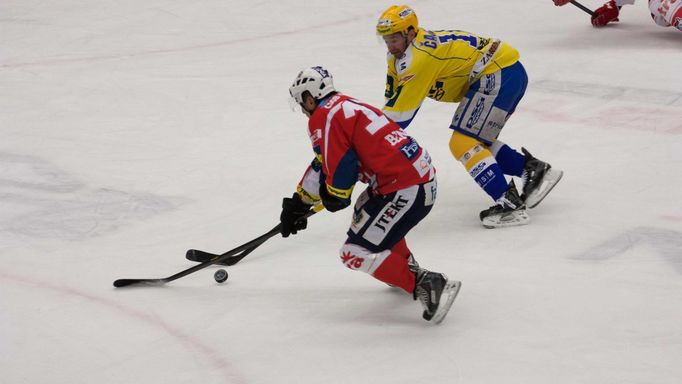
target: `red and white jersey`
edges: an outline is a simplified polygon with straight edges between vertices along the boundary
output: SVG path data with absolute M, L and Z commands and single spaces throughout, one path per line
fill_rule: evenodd
M 664 26 L 673 26 L 682 31 L 682 0 L 649 0 L 649 8 L 652 16 L 656 24 Z
M 407 187 L 427 182 L 435 176 L 435 170 L 427 151 L 401 129 L 399 125 L 389 119 L 378 109 L 342 94 L 336 93 L 320 103 L 309 119 L 309 134 L 316 157 L 299 184 L 299 193 L 303 188 L 303 195 L 319 196 L 319 186 L 324 182 L 329 193 L 340 198 L 349 199 L 353 188 L 357 181 L 368 183 L 376 191 L 381 194 L 388 194 Z
M 648 4 L 651 15 L 656 24 L 666 27 L 673 26 L 682 31 L 682 0 L 649 0 Z M 626 4 L 634 4 L 634 0 L 614 0 L 616 5 L 620 7 Z

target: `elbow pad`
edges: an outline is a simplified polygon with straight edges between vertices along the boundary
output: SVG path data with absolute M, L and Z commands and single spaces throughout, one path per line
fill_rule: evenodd
M 335 212 L 343 209 L 349 206 L 351 201 L 348 199 L 343 198 L 332 195 L 328 191 L 325 183 L 322 183 L 320 187 L 320 197 L 324 206 L 327 210 L 331 212 Z

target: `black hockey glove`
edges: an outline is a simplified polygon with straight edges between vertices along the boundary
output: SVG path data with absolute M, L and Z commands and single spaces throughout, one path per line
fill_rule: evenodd
M 297 231 L 306 229 L 307 225 L 307 218 L 303 218 L 309 212 L 310 205 L 303 202 L 300 195 L 295 192 L 291 198 L 283 198 L 282 209 L 280 217 L 281 228 L 280 232 L 284 238 L 288 237 L 291 234 L 297 234 Z
M 326 209 L 331 212 L 335 212 L 345 208 L 350 205 L 350 200 L 331 195 L 328 191 L 324 182 L 320 187 L 319 193 L 323 204 Z

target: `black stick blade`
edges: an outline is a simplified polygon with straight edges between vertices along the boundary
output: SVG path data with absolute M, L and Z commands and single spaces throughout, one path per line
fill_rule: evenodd
M 186 259 L 190 261 L 203 263 L 208 261 L 214 258 L 220 257 L 220 255 L 210 253 L 199 250 L 193 249 L 189 249 L 186 253 Z
M 119 287 L 124 287 L 137 284 L 154 285 L 161 285 L 166 282 L 162 279 L 118 279 L 113 282 L 114 287 L 121 288 Z

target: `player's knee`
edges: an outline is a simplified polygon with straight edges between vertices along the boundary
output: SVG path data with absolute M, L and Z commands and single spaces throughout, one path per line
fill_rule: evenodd
M 468 151 L 476 146 L 481 144 L 479 141 L 473 138 L 456 131 L 454 131 L 449 142 L 449 147 L 452 154 L 456 159 L 461 161 L 462 158 Z
M 490 156 L 490 152 L 484 144 L 474 138 L 467 136 L 454 130 L 449 143 L 449 147 L 454 157 L 459 161 L 468 169 L 471 164 L 475 164 L 480 160 L 489 156 Z
M 345 243 L 340 250 L 340 258 L 342 263 L 349 269 L 361 271 L 367 273 L 372 274 L 389 254 L 391 251 L 387 250 L 377 253 L 373 253 L 360 245 Z

